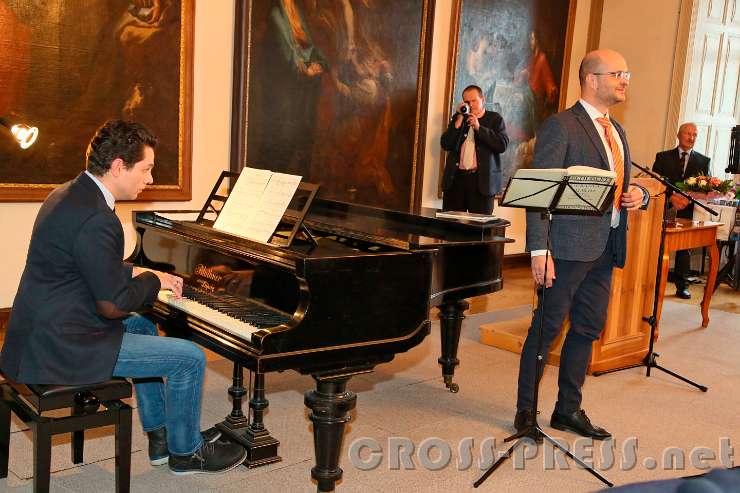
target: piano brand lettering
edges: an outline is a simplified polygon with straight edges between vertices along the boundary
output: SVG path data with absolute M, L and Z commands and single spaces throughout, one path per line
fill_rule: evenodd
M 194 274 L 198 275 L 207 279 L 209 279 L 218 283 L 222 280 L 224 276 L 216 273 L 210 268 L 205 266 L 199 263 L 194 270 Z
M 348 448 L 349 462 L 360 471 L 374 470 L 384 464 L 390 470 L 415 470 L 421 468 L 432 471 L 453 467 L 460 471 L 467 470 L 474 466 L 485 471 L 506 452 L 509 444 L 502 444 L 502 450 L 497 449 L 496 438 L 486 437 L 477 446 L 474 437 L 465 437 L 455 445 L 437 437 L 426 438 L 417 444 L 408 437 L 389 437 L 385 450 L 378 440 L 366 436 L 353 441 Z M 671 446 L 664 448 L 660 457 L 640 456 L 637 437 L 628 437 L 621 444 L 618 454 L 618 440 L 596 441 L 589 438 L 579 438 L 574 440 L 571 448 L 569 441 L 555 438 L 562 446 L 595 468 L 606 471 L 617 467 L 623 470 L 631 470 L 640 466 L 648 470 L 660 469 L 682 471 L 688 469 L 708 470 L 713 467 L 734 468 L 734 450 L 728 437 L 719 437 L 718 452 L 710 447 L 696 446 L 690 448 Z M 524 469 L 534 461 L 541 460 L 543 469 L 568 469 L 572 467 L 564 454 L 547 443 L 541 448 L 532 442 L 515 449 L 512 465 L 516 469 Z

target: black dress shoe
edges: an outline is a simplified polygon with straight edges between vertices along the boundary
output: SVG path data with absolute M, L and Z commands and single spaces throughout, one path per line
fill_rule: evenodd
M 516 412 L 514 423 L 517 433 L 527 430 L 532 430 L 521 436 L 526 437 L 531 439 L 537 443 L 542 443 L 543 439 L 539 432 L 536 431 L 535 427 L 537 424 L 536 415 L 532 410 L 522 410 Z
M 611 434 L 603 428 L 593 425 L 583 409 L 567 414 L 562 414 L 554 411 L 551 418 L 551 427 L 560 430 L 573 432 L 582 436 L 592 438 L 598 440 L 603 440 L 611 438 Z
M 689 299 L 691 298 L 691 294 L 687 288 L 683 288 L 685 289 L 677 289 L 676 293 L 676 297 L 683 299 Z

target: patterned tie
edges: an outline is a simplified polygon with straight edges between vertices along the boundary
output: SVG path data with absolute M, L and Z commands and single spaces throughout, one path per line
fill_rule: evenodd
M 682 172 L 682 178 L 685 178 L 685 175 L 687 167 L 687 161 L 686 157 L 688 153 L 684 151 L 682 152 L 681 153 L 681 162 L 683 171 Z
M 600 117 L 595 120 L 603 127 L 606 140 L 611 152 L 613 160 L 614 170 L 616 174 L 616 186 L 614 194 L 614 206 L 618 212 L 621 207 L 621 199 L 623 190 L 624 168 L 623 158 L 617 142 L 612 133 L 612 126 L 610 120 L 605 117 Z

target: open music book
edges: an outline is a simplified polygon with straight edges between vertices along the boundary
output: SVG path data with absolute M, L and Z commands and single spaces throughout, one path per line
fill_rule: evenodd
M 523 207 L 534 209 L 550 209 L 581 211 L 603 211 L 617 176 L 614 171 L 586 166 L 572 166 L 567 168 L 519 169 L 509 183 L 500 202 L 501 206 Z
M 244 167 L 228 197 L 213 226 L 216 229 L 267 244 L 281 220 L 301 181 L 302 176 L 272 172 L 268 170 Z

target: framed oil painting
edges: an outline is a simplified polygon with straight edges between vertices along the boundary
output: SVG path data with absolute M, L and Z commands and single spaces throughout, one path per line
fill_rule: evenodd
M 10 122 L 20 121 L 38 127 L 39 135 L 35 144 L 24 151 L 17 147 L 4 127 L 0 127 L 0 201 L 41 201 L 57 185 L 73 178 L 83 169 L 87 144 L 97 128 L 107 119 L 116 118 L 140 121 L 159 137 L 153 183 L 137 200 L 190 200 L 191 190 L 192 63 L 194 0 L 157 0 L 112 2 L 105 0 L 31 2 L 26 0 L 0 0 L 0 117 Z
M 434 0 L 256 0 L 237 3 L 236 20 L 232 147 L 232 172 L 247 166 L 300 175 L 308 182 L 319 184 L 321 197 L 399 210 L 415 210 L 420 206 L 429 63 L 434 9 Z
M 543 120 L 564 107 L 567 82 L 570 47 L 577 0 L 454 0 L 453 5 L 448 77 L 446 87 L 447 102 L 445 116 L 445 126 L 454 108 L 461 100 L 462 89 L 471 84 L 479 85 L 483 92 L 486 109 L 500 113 L 504 120 L 510 140 L 509 148 L 501 155 L 503 178 L 505 184 L 517 169 L 528 166 L 532 159 L 536 129 Z M 444 152 L 441 159 L 440 178 L 443 174 L 446 157 Z

